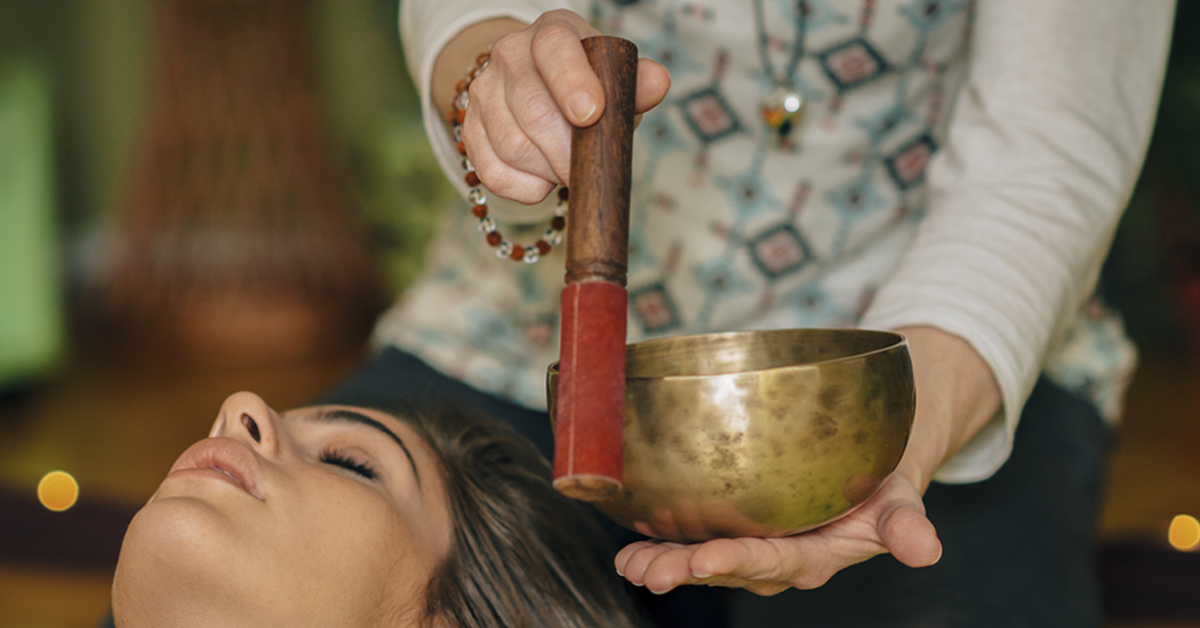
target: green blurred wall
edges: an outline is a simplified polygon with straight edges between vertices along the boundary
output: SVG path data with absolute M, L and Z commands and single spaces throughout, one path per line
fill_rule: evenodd
M 54 369 L 63 354 L 65 338 L 59 239 L 55 217 L 51 81 L 42 63 L 19 57 L 0 57 L 0 391 L 38 379 Z

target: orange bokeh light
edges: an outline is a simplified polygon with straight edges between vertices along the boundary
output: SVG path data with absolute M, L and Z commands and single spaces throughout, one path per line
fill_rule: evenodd
M 38 483 L 37 492 L 39 500 L 43 506 L 50 510 L 58 512 L 64 511 L 72 507 L 77 501 L 79 491 L 78 482 L 68 473 L 56 470 L 48 473 Z
M 1182 551 L 1190 551 L 1200 547 L 1200 522 L 1194 517 L 1187 515 L 1178 515 L 1173 518 L 1169 528 L 1168 535 L 1169 543 L 1176 549 Z

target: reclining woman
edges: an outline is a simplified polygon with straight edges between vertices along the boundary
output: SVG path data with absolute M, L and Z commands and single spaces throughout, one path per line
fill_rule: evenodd
M 127 530 L 113 584 L 113 614 L 118 628 L 181 626 L 428 626 L 451 628 L 482 626 L 634 627 L 641 623 L 616 574 L 610 568 L 613 552 L 586 513 L 550 488 L 548 465 L 529 444 L 499 424 L 454 409 L 428 415 L 412 410 L 389 412 L 355 406 L 323 405 L 277 413 L 255 394 L 240 391 L 225 400 L 209 436 L 186 450 Z

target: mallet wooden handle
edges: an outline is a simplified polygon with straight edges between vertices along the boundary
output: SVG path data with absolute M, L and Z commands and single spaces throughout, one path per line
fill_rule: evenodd
M 594 37 L 583 40 L 584 49 L 605 90 L 606 106 L 599 120 L 591 126 L 574 130 L 572 139 L 570 209 L 566 235 L 566 286 L 562 294 L 560 371 L 556 412 L 554 486 L 565 495 L 587 501 L 598 501 L 615 494 L 622 488 L 626 325 L 628 302 L 626 282 L 634 109 L 638 50 L 632 42 L 615 37 Z

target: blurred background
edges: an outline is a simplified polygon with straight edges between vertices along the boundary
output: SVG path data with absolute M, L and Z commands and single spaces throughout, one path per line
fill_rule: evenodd
M 238 389 L 255 390 L 276 408 L 302 404 L 351 371 L 362 358 L 370 323 L 413 277 L 439 210 L 453 197 L 428 149 L 397 36 L 397 0 L 3 0 L 0 4 L 0 627 L 94 627 L 107 609 L 112 571 L 126 524 L 183 449 L 205 435 L 223 398 Z M 1100 537 L 1109 626 L 1200 626 L 1200 554 L 1181 515 L 1200 517 L 1200 45 L 1200 6 L 1184 1 L 1179 8 L 1172 58 L 1149 159 L 1104 269 L 1101 290 L 1124 318 L 1143 355 L 1110 464 L 1109 491 Z M 78 483 L 78 502 L 59 513 L 39 503 L 38 482 L 52 470 L 66 470 Z

